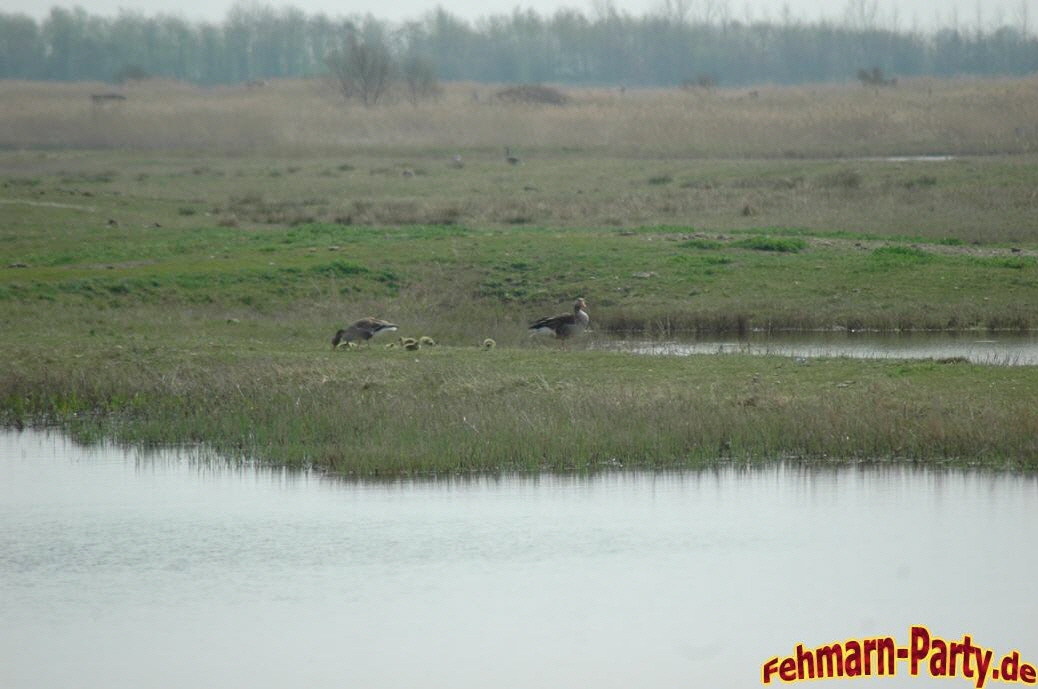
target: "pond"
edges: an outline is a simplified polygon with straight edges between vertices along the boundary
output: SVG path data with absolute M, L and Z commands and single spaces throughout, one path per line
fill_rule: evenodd
M 698 354 L 748 353 L 758 355 L 776 355 L 804 359 L 827 357 L 902 359 L 943 359 L 964 358 L 972 363 L 1006 366 L 1038 365 L 1038 333 L 921 333 L 816 332 L 812 333 L 782 333 L 754 334 L 742 339 L 710 337 L 679 340 L 655 340 L 635 339 L 608 341 L 593 341 L 592 346 L 646 354 L 683 356 Z
M 846 640 L 889 636 L 906 645 L 912 625 L 923 625 L 935 636 L 961 641 L 964 634 L 999 657 L 1015 649 L 1031 664 L 1038 660 L 1038 600 L 1034 586 L 1038 557 L 1038 477 L 881 464 L 838 466 L 779 464 L 758 468 L 729 466 L 682 473 L 605 473 L 586 476 L 492 476 L 384 483 L 352 482 L 316 473 L 227 464 L 173 452 L 143 454 L 114 447 L 79 447 L 56 432 L 0 432 L 0 686 L 15 689 L 296 687 L 431 688 L 587 687 L 594 688 L 759 687 L 764 662 L 790 655 L 798 642 L 813 647 Z M 950 686 L 898 665 L 895 677 L 875 681 L 882 687 Z

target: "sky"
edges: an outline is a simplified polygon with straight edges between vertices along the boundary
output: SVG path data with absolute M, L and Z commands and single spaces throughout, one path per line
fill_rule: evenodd
M 510 14 L 515 8 L 529 9 L 548 17 L 560 8 L 574 9 L 589 17 L 594 17 L 611 4 L 619 11 L 637 15 L 660 12 L 666 3 L 690 7 L 692 17 L 702 17 L 713 8 L 725 7 L 731 19 L 783 21 L 785 17 L 807 22 L 824 19 L 843 22 L 852 7 L 872 17 L 874 24 L 883 28 L 930 31 L 936 28 L 954 27 L 987 30 L 999 26 L 1025 27 L 1032 35 L 1038 28 L 1038 0 L 449 0 L 382 0 L 225 0 L 180 0 L 172 4 L 167 0 L 86 0 L 49 2 L 45 0 L 0 0 L 0 12 L 26 14 L 38 20 L 45 18 L 51 7 L 81 7 L 92 15 L 115 16 L 123 8 L 147 15 L 175 15 L 191 21 L 222 22 L 235 4 L 256 4 L 270 8 L 294 7 L 309 15 L 321 13 L 333 17 L 371 14 L 379 19 L 393 21 L 417 19 L 439 4 L 455 16 L 471 21 L 490 15 Z

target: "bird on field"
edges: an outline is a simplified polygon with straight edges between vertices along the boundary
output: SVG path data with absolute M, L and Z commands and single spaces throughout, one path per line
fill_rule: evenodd
M 351 343 L 367 341 L 377 334 L 384 331 L 397 331 L 398 325 L 373 317 L 369 317 L 358 320 L 346 328 L 337 331 L 332 340 L 333 349 L 337 348 L 342 342 Z
M 490 350 L 496 347 L 496 341 L 491 338 L 485 338 L 482 343 L 482 349 L 486 350 Z
M 407 350 L 412 351 L 418 350 L 420 348 L 420 344 L 418 340 L 412 337 L 400 337 L 399 342 L 400 346 Z
M 505 147 L 505 161 L 512 165 L 517 165 L 521 163 L 521 159 L 517 156 L 511 154 L 509 147 Z
M 431 337 L 422 335 L 418 340 L 419 344 L 423 346 L 435 346 L 436 344 L 435 340 Z
M 556 338 L 562 341 L 585 330 L 589 322 L 589 316 L 584 298 L 578 298 L 574 303 L 573 312 L 542 318 L 532 323 L 528 329 L 533 333 L 553 334 Z

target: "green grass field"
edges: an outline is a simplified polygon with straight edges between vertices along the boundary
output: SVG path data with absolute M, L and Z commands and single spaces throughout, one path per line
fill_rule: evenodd
M 203 446 L 223 455 L 296 465 L 311 464 L 355 475 L 688 466 L 729 459 L 916 460 L 1031 468 L 1038 466 L 1037 372 L 1031 367 L 991 367 L 963 363 L 815 360 L 804 366 L 781 357 L 718 356 L 658 357 L 598 351 L 579 341 L 565 349 L 529 339 L 524 326 L 536 317 L 567 309 L 577 295 L 588 299 L 596 341 L 632 332 L 649 336 L 777 330 L 1034 330 L 1038 325 L 1038 156 L 1027 150 L 982 155 L 983 131 L 947 158 L 891 159 L 887 139 L 851 158 L 673 156 L 658 150 L 672 109 L 644 124 L 647 146 L 530 145 L 517 141 L 449 148 L 384 140 L 329 152 L 253 150 L 40 147 L 0 151 L 0 412 L 6 424 L 58 423 L 83 439 Z M 400 335 L 431 335 L 439 344 L 414 352 L 371 346 L 332 352 L 329 339 L 338 327 L 369 313 L 401 323 Z M 773 121 L 789 121 L 803 102 L 768 93 Z M 501 152 L 511 142 L 523 163 L 509 166 Z M 826 95 L 827 112 L 839 112 L 839 93 Z M 543 113 L 545 127 L 562 122 L 554 110 Z M 487 336 L 499 343 L 491 352 L 478 347 Z M 979 108 L 971 94 L 958 115 Z M 954 83 L 937 96 L 954 103 Z M 480 116 L 512 117 L 504 108 Z M 147 122 L 126 122 L 131 135 Z M 847 91 L 847 108 L 862 96 Z

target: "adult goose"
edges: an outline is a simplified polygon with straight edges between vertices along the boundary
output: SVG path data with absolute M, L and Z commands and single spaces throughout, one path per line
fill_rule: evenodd
M 529 328 L 532 333 L 554 334 L 556 338 L 563 340 L 586 329 L 589 322 L 589 316 L 584 298 L 578 298 L 574 303 L 573 312 L 539 319 L 531 324 Z
M 397 325 L 384 320 L 372 317 L 358 320 L 346 328 L 337 331 L 332 340 L 333 349 L 338 347 L 343 342 L 351 343 L 368 340 L 376 334 L 385 331 L 397 331 Z

